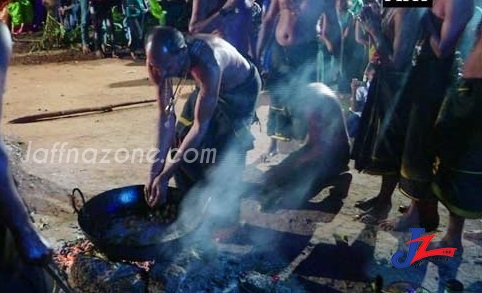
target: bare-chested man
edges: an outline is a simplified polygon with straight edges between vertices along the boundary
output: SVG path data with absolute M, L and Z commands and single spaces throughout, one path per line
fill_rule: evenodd
M 434 147 L 432 137 L 433 127 L 448 87 L 453 81 L 452 67 L 454 63 L 456 46 L 463 32 L 474 13 L 474 0 L 463 1 L 451 0 L 434 0 L 432 8 L 428 10 L 424 17 L 423 25 L 425 33 L 421 40 L 419 54 L 415 61 L 416 65 L 413 70 L 409 81 L 408 94 L 411 98 L 411 108 L 402 159 L 399 186 L 401 192 L 412 199 L 412 203 L 404 215 L 396 219 L 383 221 L 381 227 L 388 230 L 406 230 L 411 227 L 419 226 L 423 227 L 428 231 L 432 231 L 438 227 L 439 220 L 437 210 L 437 202 L 430 188 L 433 177 L 433 166 L 435 159 Z
M 43 274 L 42 266 L 51 260 L 52 252 L 48 244 L 36 230 L 21 199 L 15 186 L 10 166 L 7 152 L 2 140 L 0 143 L 0 288 L 8 288 L 10 292 L 49 292 Z M 2 108 L 3 96 L 5 89 L 7 70 L 10 60 L 12 49 L 12 43 L 10 34 L 6 25 L 0 20 L 0 114 Z M 17 255 L 21 256 L 20 260 Z
M 244 56 L 253 56 L 255 44 L 252 43 L 253 26 L 252 19 L 252 11 L 253 3 L 249 0 L 193 0 L 192 12 L 189 27 L 189 31 L 194 34 L 199 33 L 212 33 L 221 37 L 230 43 Z
M 307 204 L 309 199 L 315 196 L 323 189 L 328 186 L 335 186 L 330 193 L 334 199 L 343 200 L 347 195 L 351 182 L 352 176 L 349 172 L 349 141 L 343 112 L 335 93 L 327 86 L 322 83 L 311 83 L 301 87 L 294 87 L 290 89 L 292 94 L 296 93 L 298 99 L 292 99 L 287 104 L 295 122 L 302 126 L 305 142 L 301 148 L 290 154 L 281 162 L 270 169 L 262 175 L 262 184 L 260 201 L 262 210 L 275 210 L 285 208 L 297 209 Z
M 147 65 L 150 78 L 156 86 L 156 91 L 159 107 L 158 139 L 157 143 L 159 151 L 156 162 L 152 166 L 149 183 L 146 187 L 146 198 L 150 207 L 165 202 L 167 196 L 168 180 L 174 176 L 178 187 L 187 190 L 205 178 L 207 169 L 215 164 L 229 163 L 231 167 L 239 169 L 229 171 L 235 178 L 227 177 L 224 182 L 234 184 L 236 179 L 241 177 L 240 173 L 244 167 L 246 152 L 254 146 L 250 127 L 261 86 L 261 80 L 256 67 L 245 58 L 230 44 L 222 38 L 208 34 L 198 34 L 185 37 L 176 29 L 168 27 L 155 27 L 146 42 Z M 170 77 L 186 76 L 188 73 L 193 77 L 199 89 L 197 95 L 190 95 L 181 114 L 177 119 L 171 106 L 172 88 Z M 206 159 L 202 150 L 215 150 L 215 159 Z M 236 158 L 225 159 L 228 151 L 235 154 Z M 169 149 L 175 147 L 177 150 L 171 159 Z
M 462 252 L 462 234 L 466 218 L 475 219 L 482 217 L 482 199 L 479 194 L 482 189 L 482 121 L 480 111 L 482 104 L 482 19 L 475 33 L 475 39 L 473 50 L 468 54 L 462 74 L 462 78 L 455 90 L 451 91 L 447 97 L 436 125 L 437 141 L 437 151 L 440 161 L 434 182 L 432 186 L 435 194 L 450 212 L 448 226 L 445 234 L 441 241 L 433 246 L 446 247 L 455 247 Z M 473 232 L 470 236 L 477 236 Z M 481 235 L 479 230 L 479 241 Z
M 297 135 L 291 128 L 291 120 L 283 101 L 286 97 L 286 87 L 290 87 L 291 82 L 306 84 L 316 81 L 316 63 L 319 43 L 317 39 L 316 25 L 321 14 L 331 9 L 335 12 L 334 1 L 306 0 L 273 0 L 267 12 L 263 18 L 258 38 L 256 53 L 256 58 L 258 65 L 274 31 L 275 40 L 270 48 L 270 68 L 265 80 L 265 84 L 270 96 L 270 108 L 267 133 L 273 140 L 267 153 L 276 153 L 276 140 L 289 140 L 293 138 L 298 139 Z

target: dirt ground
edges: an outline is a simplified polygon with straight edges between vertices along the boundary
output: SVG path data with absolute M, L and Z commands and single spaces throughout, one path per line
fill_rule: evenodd
M 154 145 L 157 107 L 155 103 L 147 103 L 107 112 L 99 112 L 33 123 L 19 124 L 9 124 L 12 119 L 28 115 L 80 108 L 105 106 L 120 103 L 153 99 L 153 88 L 147 79 L 147 73 L 142 61 L 134 62 L 129 59 L 113 59 L 93 60 L 92 56 L 84 56 L 80 52 L 64 51 L 30 55 L 18 49 L 8 75 L 2 122 L 3 134 L 7 139 L 20 189 L 42 234 L 55 246 L 82 235 L 77 226 L 76 217 L 70 204 L 70 193 L 73 188 L 79 187 L 88 198 L 112 188 L 145 183 L 149 168 L 147 161 L 118 163 L 114 162 L 115 150 L 122 148 L 129 150 L 140 148 L 147 150 Z M 263 214 L 255 210 L 253 201 L 246 200 L 243 205 L 243 215 L 245 223 L 296 235 L 311 236 L 311 242 L 330 251 L 339 244 L 340 234 L 347 246 L 354 247 L 360 243 L 366 243 L 371 248 L 372 260 L 362 268 L 348 261 L 347 265 L 368 272 L 372 277 L 380 273 L 388 283 L 395 281 L 411 281 L 421 284 L 432 292 L 443 292 L 443 285 L 448 278 L 458 278 L 473 292 L 482 292 L 482 243 L 464 240 L 464 258 L 456 265 L 449 268 L 430 262 L 418 268 L 397 269 L 392 266 L 390 260 L 394 252 L 406 246 L 409 235 L 401 233 L 386 233 L 352 220 L 358 211 L 352 207 L 355 201 L 374 195 L 378 192 L 380 178 L 357 173 L 353 171 L 354 177 L 349 195 L 338 212 L 333 214 L 321 211 L 281 211 L 275 214 Z M 256 137 L 255 149 L 248 154 L 247 176 L 251 177 L 264 171 L 283 156 L 270 162 L 257 164 L 257 160 L 268 144 L 265 129 L 267 107 L 263 97 L 257 110 L 262 123 L 261 129 L 255 125 L 252 130 Z M 58 149 L 63 142 L 66 149 L 77 149 L 81 152 L 90 148 L 98 150 L 97 163 L 53 160 L 49 153 L 48 162 L 34 162 L 34 151 L 43 148 L 50 150 L 57 143 Z M 357 282 L 326 274 L 320 273 L 308 275 L 312 280 L 343 292 L 357 292 L 353 284 Z M 336 265 L 337 260 L 322 252 L 313 256 L 294 260 L 293 267 L 327 267 Z M 181 87 L 181 97 L 176 106 L 178 112 L 189 92 L 195 87 L 189 81 Z M 446 228 L 448 212 L 440 205 L 441 223 L 436 239 L 441 237 Z M 396 190 L 391 216 L 397 216 L 396 207 L 409 201 Z M 482 226 L 481 220 L 469 220 L 466 225 L 466 230 L 481 230 Z M 112 150 L 107 157 L 110 163 L 99 163 L 108 148 Z M 286 152 L 294 148 L 293 144 L 286 144 L 281 147 Z M 35 158 L 42 160 L 43 155 L 39 152 Z M 88 160 L 94 155 L 90 152 Z

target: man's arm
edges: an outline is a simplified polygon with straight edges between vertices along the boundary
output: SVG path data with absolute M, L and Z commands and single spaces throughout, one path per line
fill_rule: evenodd
M 395 69 L 400 70 L 407 66 L 407 62 L 410 62 L 413 54 L 413 47 L 416 42 L 417 32 L 421 24 L 421 20 L 418 13 L 414 10 L 404 9 L 398 9 L 394 16 L 394 27 L 395 33 L 394 37 L 392 55 L 388 57 L 392 65 Z
M 223 25 L 223 17 L 218 11 L 214 13 L 209 17 L 207 17 L 208 11 L 206 11 L 207 4 L 209 0 L 193 0 L 191 17 L 189 25 L 189 32 L 193 34 L 196 33 L 210 33 L 219 28 Z
M 320 17 L 319 21 L 318 21 L 320 24 L 320 34 L 319 34 L 322 41 L 323 41 L 327 48 L 329 52 L 332 52 L 333 50 L 333 45 L 329 38 L 327 36 L 327 31 L 330 29 L 328 24 L 327 17 L 325 13 L 323 13 Z
M 355 41 L 360 44 L 364 46 L 369 46 L 369 42 L 367 37 L 363 36 L 361 25 L 359 21 L 357 19 L 355 22 Z
M 186 152 L 191 149 L 198 148 L 206 134 L 215 110 L 217 106 L 219 92 L 221 80 L 221 71 L 214 59 L 209 65 L 199 71 L 199 81 L 201 85 L 195 105 L 194 112 L 194 121 L 189 131 L 179 147 L 173 159 L 167 162 L 161 174 L 166 177 L 171 177 L 178 168 Z M 214 56 L 210 56 L 206 58 L 214 58 Z
M 14 183 L 9 163 L 9 159 L 2 140 L 0 140 L 0 223 L 5 223 L 8 228 L 14 237 L 17 246 L 23 258 L 28 261 L 38 263 L 45 263 L 49 261 L 51 257 L 51 251 L 44 239 L 38 234 L 30 219 L 27 210 L 20 197 Z M 3 93 L 5 89 L 5 80 L 11 54 L 12 46 L 11 38 L 7 26 L 0 21 L 0 121 L 3 105 Z
M 437 34 L 431 35 L 430 44 L 437 57 L 444 58 L 454 52 L 456 45 L 467 25 L 474 13 L 475 5 L 473 0 L 458 1 L 456 0 L 447 0 L 445 8 L 445 15 L 440 34 L 440 39 Z
M 255 58 L 256 62 L 259 62 L 262 55 L 274 30 L 276 20 L 278 16 L 280 9 L 279 4 L 279 0 L 273 0 L 270 5 L 265 15 L 263 16 L 256 47 L 256 51 Z
M 155 160 L 151 167 L 150 178 L 151 181 L 158 175 L 160 174 L 164 167 L 168 152 L 174 140 L 176 118 L 174 112 L 168 111 L 169 102 L 173 94 L 172 89 L 172 85 L 169 79 L 162 78 L 157 88 L 157 96 L 159 113 L 157 138 L 156 146 L 158 151 L 156 155 Z

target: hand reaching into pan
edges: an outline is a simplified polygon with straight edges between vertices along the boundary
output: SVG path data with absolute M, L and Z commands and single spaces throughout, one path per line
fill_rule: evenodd
M 146 185 L 145 190 L 145 196 L 147 204 L 152 208 L 157 207 L 155 206 L 166 204 L 168 197 L 168 187 L 169 177 L 165 175 L 161 172 L 160 174 L 150 180 L 150 182 Z

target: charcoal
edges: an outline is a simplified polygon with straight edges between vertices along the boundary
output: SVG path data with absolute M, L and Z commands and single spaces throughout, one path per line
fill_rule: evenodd
M 126 292 L 141 293 L 146 292 L 147 287 L 143 277 L 143 271 L 139 268 L 133 265 L 121 263 L 113 263 L 97 257 L 79 254 L 76 258 L 71 268 L 71 272 L 70 276 L 71 282 L 75 287 L 82 289 L 82 292 L 94 293 L 99 292 Z
M 276 277 L 260 273 L 256 271 L 248 271 L 240 274 L 239 281 L 239 287 L 242 289 L 241 292 L 258 293 L 284 293 L 305 292 L 300 289 L 295 289 L 287 283 L 278 280 Z

